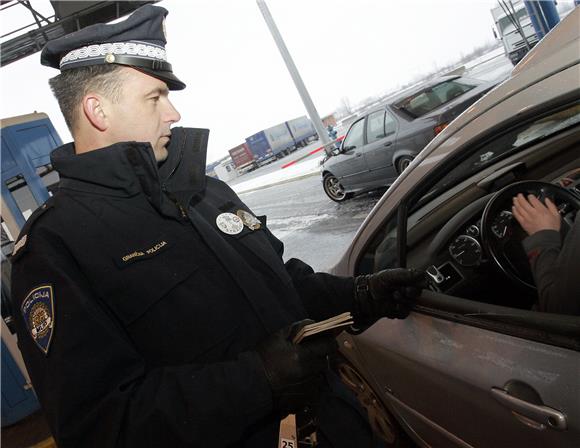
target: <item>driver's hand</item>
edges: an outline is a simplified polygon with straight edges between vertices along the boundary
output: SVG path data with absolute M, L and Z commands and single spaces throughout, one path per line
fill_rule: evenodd
M 534 195 L 528 195 L 527 200 L 520 192 L 513 200 L 513 204 L 512 211 L 515 218 L 528 235 L 532 235 L 538 231 L 547 230 L 552 230 L 559 231 L 561 226 L 561 219 L 557 208 L 553 202 L 548 198 L 545 199 L 545 205 Z

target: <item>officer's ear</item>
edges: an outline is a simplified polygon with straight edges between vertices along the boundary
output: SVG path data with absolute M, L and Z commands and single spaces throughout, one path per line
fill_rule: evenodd
M 106 100 L 100 95 L 93 93 L 88 93 L 83 97 L 82 104 L 82 110 L 84 115 L 91 124 L 94 127 L 100 131 L 106 131 L 109 126 L 108 117 L 106 111 Z

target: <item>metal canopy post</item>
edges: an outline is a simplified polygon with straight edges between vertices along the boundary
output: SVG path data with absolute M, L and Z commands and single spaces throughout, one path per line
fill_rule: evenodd
M 331 142 L 329 137 L 323 125 L 319 115 L 298 71 L 279 31 L 264 0 L 256 0 L 260 10 L 284 61 L 299 93 L 303 103 L 323 145 L 328 146 Z

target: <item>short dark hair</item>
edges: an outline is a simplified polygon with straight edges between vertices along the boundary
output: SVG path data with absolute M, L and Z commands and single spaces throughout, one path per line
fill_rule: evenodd
M 63 72 L 48 81 L 53 93 L 57 100 L 69 130 L 72 132 L 77 122 L 77 108 L 80 104 L 83 97 L 91 90 L 102 94 L 112 101 L 116 103 L 119 99 L 123 82 L 123 76 L 119 73 L 121 66 L 113 64 L 108 64 L 104 65 L 95 65 L 71 69 Z

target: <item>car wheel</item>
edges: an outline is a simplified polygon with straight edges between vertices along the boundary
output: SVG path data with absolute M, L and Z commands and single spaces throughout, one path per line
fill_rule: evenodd
M 354 392 L 359 402 L 367 413 L 369 423 L 375 435 L 381 439 L 389 448 L 403 448 L 415 446 L 407 435 L 406 435 L 390 412 L 385 407 L 369 385 L 351 364 L 343 360 L 338 365 L 338 373 L 343 383 Z
M 349 196 L 344 190 L 338 179 L 333 175 L 328 173 L 323 176 L 323 186 L 324 190 L 328 197 L 334 201 L 339 202 L 346 200 Z
M 402 156 L 396 160 L 396 168 L 397 172 L 399 175 L 410 165 L 414 158 L 411 156 Z

